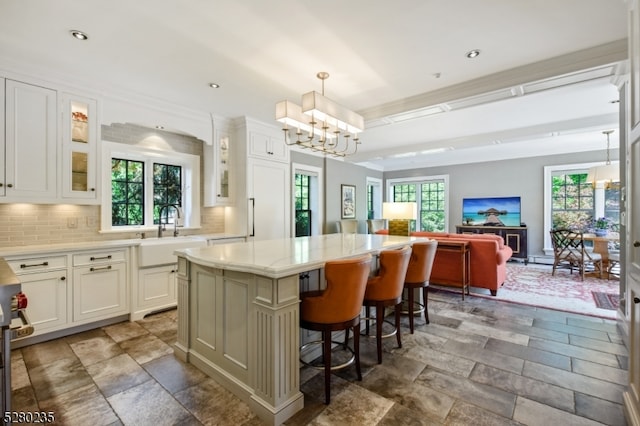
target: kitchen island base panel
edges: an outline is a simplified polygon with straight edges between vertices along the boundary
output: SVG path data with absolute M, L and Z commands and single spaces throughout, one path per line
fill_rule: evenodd
M 322 268 L 327 261 L 354 257 L 369 253 L 375 257 L 383 250 L 400 248 L 425 238 L 357 234 L 349 235 L 331 235 L 229 244 L 200 248 L 177 250 L 178 260 L 178 332 L 175 354 L 220 381 L 221 385 L 248 402 L 252 411 L 268 424 L 281 424 L 304 407 L 304 397 L 300 390 L 300 346 L 301 334 L 299 324 L 300 275 Z
M 252 389 L 234 378 L 218 368 L 213 364 L 199 355 L 194 353 L 189 353 L 188 358 L 190 363 L 215 380 L 219 384 L 245 402 L 256 415 L 268 424 L 275 425 L 280 425 L 304 407 L 304 395 L 299 392 L 281 405 L 276 411 L 272 405 L 256 396 Z
M 299 274 L 281 278 L 274 278 L 204 266 L 187 262 L 180 258 L 178 272 L 178 337 L 174 352 L 177 358 L 192 364 L 213 378 L 248 404 L 254 413 L 268 424 L 280 424 L 304 407 L 304 398 L 299 389 L 299 319 L 298 315 L 299 293 Z

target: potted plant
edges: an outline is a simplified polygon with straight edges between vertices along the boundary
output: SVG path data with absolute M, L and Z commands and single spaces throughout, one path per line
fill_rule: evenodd
M 596 219 L 594 223 L 594 229 L 596 236 L 606 236 L 609 230 L 610 226 L 611 223 L 609 218 L 603 217 L 599 217 L 601 218 Z

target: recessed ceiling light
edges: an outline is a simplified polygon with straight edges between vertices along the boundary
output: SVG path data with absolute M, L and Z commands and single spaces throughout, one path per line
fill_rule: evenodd
M 466 57 L 469 58 L 474 58 L 480 55 L 480 50 L 476 49 L 475 49 L 466 53 Z
M 214 88 L 220 88 L 220 85 L 216 83 L 209 83 L 209 87 Z
M 70 33 L 73 37 L 79 40 L 83 40 L 81 41 L 88 40 L 88 38 L 89 38 L 87 34 L 81 31 L 77 30 L 71 30 Z

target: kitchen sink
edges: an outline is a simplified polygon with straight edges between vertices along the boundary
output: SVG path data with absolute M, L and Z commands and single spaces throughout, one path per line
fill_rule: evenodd
M 141 240 L 138 249 L 138 263 L 139 267 L 145 267 L 169 264 L 177 262 L 177 258 L 173 251 L 178 249 L 202 247 L 207 246 L 207 240 L 201 237 L 195 236 L 185 236 L 181 237 L 170 237 L 149 239 Z

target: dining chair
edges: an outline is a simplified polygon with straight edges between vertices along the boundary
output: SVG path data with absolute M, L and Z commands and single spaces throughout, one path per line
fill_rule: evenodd
M 602 279 L 603 269 L 602 256 L 598 253 L 594 253 L 587 250 L 584 244 L 583 233 L 578 231 L 574 231 L 567 229 L 555 229 L 550 231 L 551 238 L 554 252 L 554 262 L 552 270 L 552 276 L 554 275 L 557 268 L 562 266 L 569 267 L 571 274 L 575 268 L 580 272 L 582 281 L 584 281 L 585 269 L 586 265 L 591 264 Z
M 376 234 L 376 232 L 382 230 L 386 229 L 386 220 L 384 219 L 368 219 L 367 222 L 368 233 L 371 234 Z
M 378 364 L 382 363 L 382 338 L 396 335 L 398 347 L 402 348 L 400 328 L 400 320 L 402 301 L 402 293 L 407 270 L 412 249 L 409 245 L 397 250 L 383 250 L 379 255 L 379 269 L 377 275 L 368 279 L 363 304 L 366 308 L 365 317 L 365 325 L 366 329 L 365 334 L 369 335 L 369 320 L 375 319 L 376 325 L 376 333 L 377 355 Z M 386 335 L 382 336 L 382 328 L 384 320 L 386 307 L 395 307 L 395 318 L 394 331 Z M 370 318 L 370 307 L 375 307 L 376 311 L 375 318 Z
M 619 240 L 620 232 L 620 224 L 611 224 L 609 235 L 618 239 L 609 241 L 608 245 L 607 274 L 607 278 L 610 279 L 612 275 L 617 278 L 619 278 L 620 272 L 620 244 Z
M 313 344 L 322 344 L 322 357 L 325 380 L 325 404 L 330 404 L 330 379 L 331 371 L 341 369 L 355 362 L 358 381 L 362 379 L 359 350 L 360 326 L 360 314 L 371 266 L 371 254 L 350 259 L 325 262 L 324 269 L 327 287 L 323 290 L 304 292 L 300 294 L 301 299 L 300 314 L 300 326 L 306 330 L 320 331 L 322 336 L 320 341 L 310 342 L 302 346 L 301 350 Z M 350 360 L 338 366 L 332 366 L 332 345 L 335 343 L 354 353 Z M 354 331 L 353 346 L 352 351 L 347 347 L 349 335 L 346 331 L 344 344 L 331 341 L 331 335 L 333 331 L 349 330 L 351 327 Z
M 338 232 L 341 233 L 357 233 L 358 231 L 358 220 L 354 219 L 343 219 L 338 222 Z
M 438 240 L 431 240 L 427 242 L 417 242 L 412 245 L 412 250 L 404 282 L 404 288 L 407 292 L 407 313 L 409 318 L 410 332 L 414 333 L 414 306 L 419 306 L 420 308 L 416 313 L 420 314 L 424 311 L 426 324 L 429 324 L 428 307 L 428 293 L 429 281 L 433 264 L 437 249 Z M 422 289 L 423 303 L 415 302 L 415 289 Z

